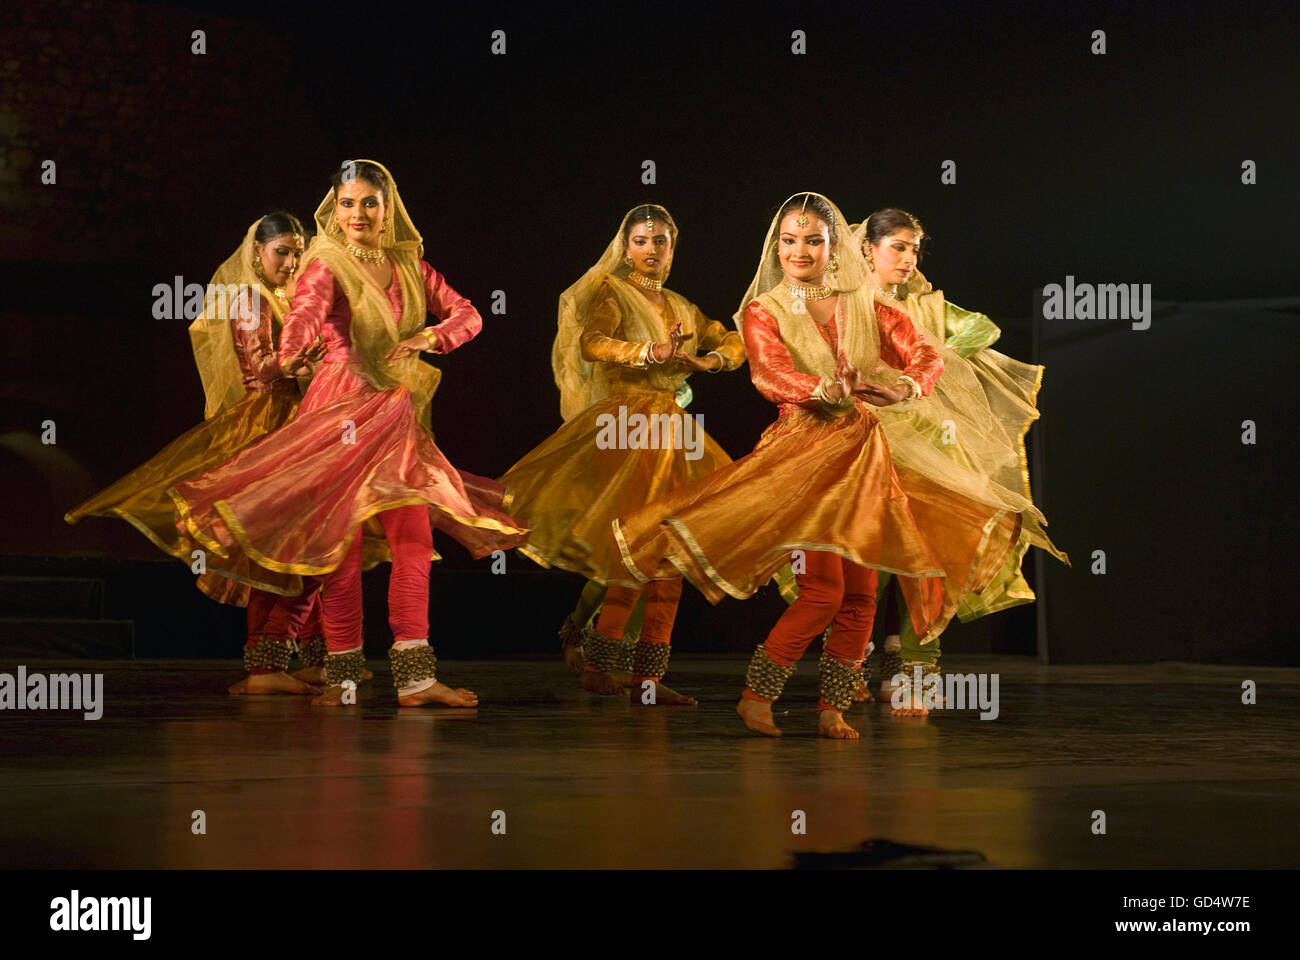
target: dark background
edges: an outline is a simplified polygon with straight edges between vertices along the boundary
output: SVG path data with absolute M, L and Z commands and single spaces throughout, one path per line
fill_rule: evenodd
M 989 313 L 1004 330 L 998 350 L 1048 365 L 1031 450 L 1042 481 L 1036 494 L 1073 566 L 1027 564 L 1043 602 L 950 630 L 945 650 L 1035 651 L 1057 662 L 1181 659 L 1296 664 L 1294 393 L 1289 389 L 1296 309 L 1298 14 L 1294 4 L 1094 5 L 1066 11 L 1047 4 L 909 5 L 623 5 L 443 8 L 172 5 L 64 2 L 9 5 L 0 15 L 0 235 L 5 376 L 0 384 L 0 574 L 104 576 L 110 609 L 136 621 L 136 653 L 233 655 L 241 617 L 198 596 L 184 571 L 123 523 L 92 519 L 69 529 L 61 514 L 196 423 L 204 405 L 183 322 L 152 319 L 152 286 L 178 275 L 202 284 L 260 214 L 284 207 L 309 220 L 339 160 L 372 156 L 391 167 L 434 266 L 486 313 L 484 334 L 447 359 L 432 418 L 440 447 L 461 468 L 497 477 L 560 423 L 549 367 L 557 295 L 599 256 L 626 208 L 648 199 L 668 206 L 682 230 L 671 286 L 723 321 L 738 307 L 775 205 L 800 188 L 826 192 L 853 220 L 892 204 L 920 216 L 932 241 L 922 270 L 958 304 Z M 493 577 L 449 541 L 434 580 L 435 637 L 449 653 L 547 651 L 579 582 L 511 556 L 509 576 Z M 1162 309 L 1147 332 L 1100 322 L 1052 326 L 1033 319 L 1037 290 L 1068 275 L 1093 283 L 1151 283 Z M 688 590 L 677 641 L 681 650 L 751 649 L 782 608 L 772 593 L 710 609 Z M 743 374 L 693 378 L 695 412 L 733 457 L 748 451 L 773 414 Z M 383 571 L 368 577 L 368 638 L 384 644 Z M 37 442 L 44 419 L 57 421 L 57 447 Z M 507 315 L 486 314 L 495 289 L 508 294 Z M 491 30 L 507 31 L 507 55 L 490 55 Z M 40 185 L 42 160 L 57 160 L 58 184 Z M 806 30 L 808 55 L 791 55 L 791 30 Z M 1241 445 L 1241 420 L 1256 420 L 1259 443 Z M 957 184 L 940 184 L 942 161 L 957 161 Z M 207 54 L 191 54 L 191 30 L 206 31 Z M 1091 54 L 1092 30 L 1106 30 L 1107 54 Z M 1258 164 L 1258 184 L 1240 183 L 1245 159 Z M 642 161 L 656 161 L 657 184 L 641 184 Z M 1091 573 L 1093 550 L 1106 550 L 1108 573 Z

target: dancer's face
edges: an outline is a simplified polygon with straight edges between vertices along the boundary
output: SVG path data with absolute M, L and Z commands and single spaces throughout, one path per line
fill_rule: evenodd
M 285 233 L 273 237 L 264 243 L 254 243 L 255 254 L 260 258 L 263 275 L 276 286 L 284 286 L 296 271 L 303 252 L 303 244 L 301 239 L 290 233 Z
M 806 283 L 820 282 L 825 273 L 831 248 L 828 224 L 810 211 L 793 210 L 781 220 L 778 242 L 778 256 L 783 271 L 788 279 Z M 800 216 L 807 217 L 807 225 L 800 227 L 797 221 Z
M 632 258 L 634 270 L 652 277 L 661 276 L 668 266 L 672 255 L 672 240 L 666 223 L 657 219 L 653 221 L 653 229 L 647 228 L 646 221 L 634 222 L 627 241 L 627 254 Z
M 382 225 L 387 211 L 383 196 L 379 188 L 359 178 L 337 187 L 336 195 L 335 216 L 345 238 L 358 246 L 381 247 Z
M 920 239 L 915 231 L 909 228 L 904 228 L 893 232 L 884 237 L 877 246 L 864 241 L 863 248 L 864 255 L 869 254 L 874 263 L 874 272 L 884 284 L 898 284 L 906 282 L 916 267 L 919 251 Z

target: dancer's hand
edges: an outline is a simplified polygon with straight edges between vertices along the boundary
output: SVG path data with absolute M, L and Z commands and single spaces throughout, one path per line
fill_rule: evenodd
M 712 372 L 721 370 L 725 365 L 717 354 L 707 354 L 703 357 L 678 351 L 673 357 L 674 366 L 683 367 L 693 371 L 699 371 Z
M 403 359 L 413 354 L 429 350 L 429 343 L 426 337 L 421 333 L 397 343 L 386 355 L 386 360 L 390 363 Z
M 694 334 L 682 334 L 680 321 L 672 325 L 669 331 L 669 342 L 656 342 L 652 347 L 652 352 L 655 362 L 665 362 L 679 352 L 682 345 L 685 341 L 693 338 Z
M 315 364 L 325 355 L 326 345 L 321 341 L 317 340 L 312 344 L 305 346 L 283 366 L 287 376 L 309 376 L 313 374 Z
M 890 387 L 863 381 L 863 385 L 859 388 L 854 390 L 855 394 L 870 404 L 878 406 L 886 406 L 900 402 L 906 398 L 908 392 L 902 387 Z

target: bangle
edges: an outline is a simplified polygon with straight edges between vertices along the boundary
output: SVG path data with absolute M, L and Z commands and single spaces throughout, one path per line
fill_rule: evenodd
M 438 343 L 438 339 L 436 331 L 431 325 L 423 328 L 422 333 L 430 350 L 436 350 Z
M 708 352 L 707 356 L 717 356 L 720 361 L 720 366 L 717 368 L 707 372 L 716 373 L 727 369 L 727 360 L 718 350 L 713 350 Z
M 908 401 L 919 398 L 922 394 L 922 390 L 917 382 L 909 376 L 904 375 L 900 377 L 900 384 L 904 384 L 908 387 L 907 392 L 903 400 Z

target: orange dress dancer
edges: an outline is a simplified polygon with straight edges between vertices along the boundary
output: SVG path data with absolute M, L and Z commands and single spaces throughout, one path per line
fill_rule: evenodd
M 69 524 L 88 516 L 115 516 L 127 521 L 165 552 L 201 571 L 196 585 L 215 600 L 248 608 L 245 666 L 249 673 L 281 673 L 287 666 L 300 638 L 303 667 L 319 666 L 324 656 L 324 642 L 314 604 L 292 606 L 280 600 L 280 594 L 300 592 L 301 580 L 295 575 L 271 575 L 244 562 L 231 562 L 211 554 L 177 527 L 178 513 L 167 491 L 173 484 L 219 464 L 293 418 L 301 399 L 298 380 L 283 373 L 274 356 L 288 301 L 283 284 L 294 272 L 303 247 L 302 227 L 294 216 L 273 212 L 250 225 L 239 247 L 217 270 L 207 288 L 202 314 L 190 325 L 192 346 L 206 394 L 205 421 L 175 440 L 154 457 L 64 515 Z M 262 251 L 277 244 L 285 247 L 280 275 L 269 279 L 263 267 Z
M 327 643 L 323 705 L 353 702 L 348 693 L 363 676 L 361 573 L 363 524 L 372 523 L 382 529 L 393 565 L 389 588 L 389 620 L 395 640 L 388 653 L 400 704 L 478 703 L 472 692 L 447 688 L 436 679 L 436 659 L 429 643 L 428 578 L 434 525 L 448 533 L 478 557 L 519 545 L 527 531 L 500 509 L 502 486 L 455 470 L 435 444 L 429 428 L 429 404 L 440 375 L 419 358 L 420 351 L 447 353 L 472 339 L 481 330 L 481 315 L 422 258 L 423 245 L 387 169 L 372 160 L 345 162 L 316 213 L 318 233 L 311 244 L 278 350 L 281 364 L 289 369 L 319 336 L 327 351 L 297 416 L 282 429 L 217 468 L 174 486 L 170 491 L 190 535 L 221 557 L 249 559 L 270 577 L 294 574 L 319 581 L 322 619 Z M 431 312 L 440 322 L 425 326 Z
M 693 370 L 735 370 L 746 361 L 739 335 L 704 316 L 694 304 L 664 287 L 677 240 L 677 229 L 668 212 L 658 205 L 643 205 L 628 211 L 601 259 L 560 297 L 558 329 L 552 359 L 565 424 L 503 475 L 510 509 L 531 531 L 521 552 L 543 565 L 573 571 L 606 588 L 598 621 L 583 631 L 583 688 L 610 695 L 622 690 L 614 674 L 620 663 L 628 621 L 644 591 L 645 618 L 631 658 L 633 684 L 656 683 L 655 704 L 695 703 L 658 683 L 668 668 L 672 627 L 681 591 L 681 578 L 642 582 L 626 572 L 610 530 L 613 519 L 730 462 L 730 458 L 703 429 L 700 417 L 686 414 L 679 399 Z
M 769 711 L 808 645 L 834 623 L 820 666 L 821 731 L 832 737 L 857 737 L 840 716 L 852 701 L 875 611 L 877 570 L 899 575 L 918 637 L 937 636 L 968 592 L 982 590 L 1002 565 L 1020 535 L 1025 498 L 991 486 L 942 455 L 920 460 L 913 449 L 893 450 L 873 409 L 879 405 L 925 406 L 943 375 L 943 353 L 902 312 L 877 303 L 865 283 L 866 265 L 840 211 L 820 194 L 798 194 L 787 201 L 769 229 L 758 271 L 736 318 L 745 339 L 755 386 L 779 411 L 751 454 L 615 522 L 615 531 L 628 573 L 644 583 L 684 574 L 712 601 L 750 596 L 784 564 L 793 562 L 800 594 L 753 654 L 739 710 L 753 729 L 780 736 Z M 801 280 L 790 274 L 818 257 L 824 257 L 825 273 Z M 760 719 L 746 701 L 768 707 Z

